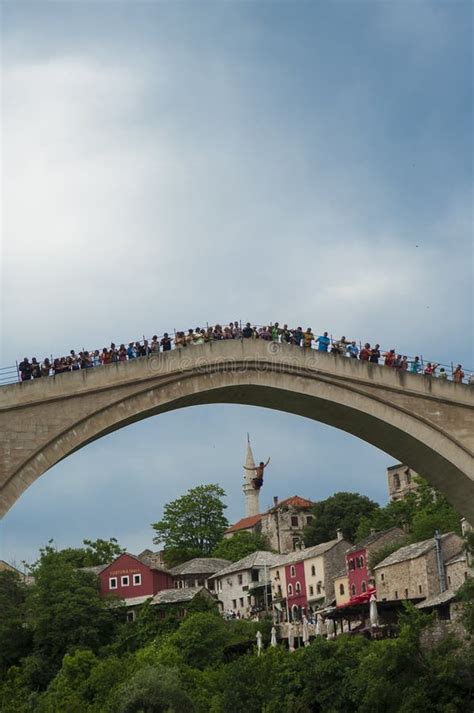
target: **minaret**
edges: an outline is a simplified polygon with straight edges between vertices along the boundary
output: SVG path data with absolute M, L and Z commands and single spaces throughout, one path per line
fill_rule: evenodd
M 252 481 L 255 476 L 255 466 L 254 459 L 250 444 L 249 435 L 247 433 L 247 446 L 246 459 L 244 471 L 244 481 L 243 490 L 245 498 L 245 505 L 246 517 L 256 515 L 260 513 L 259 502 L 259 489 L 255 489 Z

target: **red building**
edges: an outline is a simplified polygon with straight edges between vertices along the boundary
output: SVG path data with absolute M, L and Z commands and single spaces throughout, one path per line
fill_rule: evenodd
M 134 599 L 138 597 L 151 597 L 162 590 L 172 588 L 173 584 L 171 574 L 163 568 L 151 564 L 147 564 L 134 555 L 124 553 L 99 573 L 102 596 L 113 595 L 125 600 Z
M 375 581 L 373 575 L 368 566 L 368 561 L 371 553 L 379 550 L 386 545 L 397 540 L 401 540 L 405 537 L 405 533 L 400 528 L 394 527 L 384 531 L 373 532 L 349 550 L 346 554 L 346 563 L 349 586 L 350 601 L 363 595 L 368 596 L 368 591 L 373 592 L 375 585 Z
M 306 591 L 305 570 L 303 561 L 296 561 L 285 565 L 285 574 L 287 593 L 286 591 L 287 606 L 292 619 L 298 618 L 303 607 L 306 612 L 308 605 Z

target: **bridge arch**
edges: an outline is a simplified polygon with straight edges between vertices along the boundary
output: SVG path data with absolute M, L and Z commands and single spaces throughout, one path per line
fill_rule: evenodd
M 472 390 L 463 385 L 439 383 L 432 379 L 296 347 L 247 340 L 209 344 L 120 364 L 2 388 L 0 407 L 0 424 L 8 433 L 0 464 L 0 514 L 4 514 L 27 487 L 53 465 L 92 441 L 136 421 L 180 408 L 215 403 L 247 404 L 289 412 L 331 425 L 363 439 L 410 466 L 442 491 L 462 514 L 474 522 L 474 403 Z

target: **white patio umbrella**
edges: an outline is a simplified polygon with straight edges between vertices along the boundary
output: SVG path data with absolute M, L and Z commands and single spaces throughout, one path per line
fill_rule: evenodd
M 270 645 L 273 647 L 277 647 L 276 628 L 273 626 L 271 630 L 271 640 Z
M 378 613 L 376 597 L 373 593 L 370 598 L 370 621 L 371 627 L 375 627 L 379 626 L 379 620 Z
M 303 616 L 302 633 L 302 639 L 304 646 L 308 646 L 310 645 L 309 638 L 309 625 L 308 620 L 306 616 Z
M 289 621 L 287 631 L 288 637 L 288 641 L 289 651 L 293 652 L 295 650 L 294 645 L 294 629 L 293 624 Z
M 334 639 L 335 637 L 335 631 L 334 620 L 332 619 L 327 619 L 326 626 L 327 624 L 327 638 L 330 639 Z
M 315 635 L 318 636 L 322 636 L 323 634 L 323 619 L 321 614 L 317 614 L 316 624 Z

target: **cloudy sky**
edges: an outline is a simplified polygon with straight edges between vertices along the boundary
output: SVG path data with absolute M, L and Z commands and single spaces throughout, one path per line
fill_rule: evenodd
M 163 331 L 237 319 L 263 323 L 275 320 L 379 343 L 384 347 L 472 367 L 472 29 L 471 2 L 302 1 L 58 2 L 1 1 L 2 179 L 1 365 L 25 356 L 60 355 L 74 349 L 97 347 Z M 84 537 L 115 537 L 132 552 L 153 545 L 150 523 L 160 518 L 164 504 L 198 483 L 218 482 L 226 489 L 229 520 L 243 516 L 241 487 L 246 433 L 250 431 L 256 458 L 273 457 L 261 504 L 296 493 L 319 500 L 339 490 L 360 491 L 382 503 L 387 500 L 385 469 L 394 462 L 389 456 L 346 434 L 294 416 L 254 408 L 221 405 L 194 408 L 152 418 L 101 439 L 51 469 L 28 490 L 1 522 L 1 558 L 16 562 L 33 561 L 39 547 L 52 537 L 59 546 L 79 545 Z

